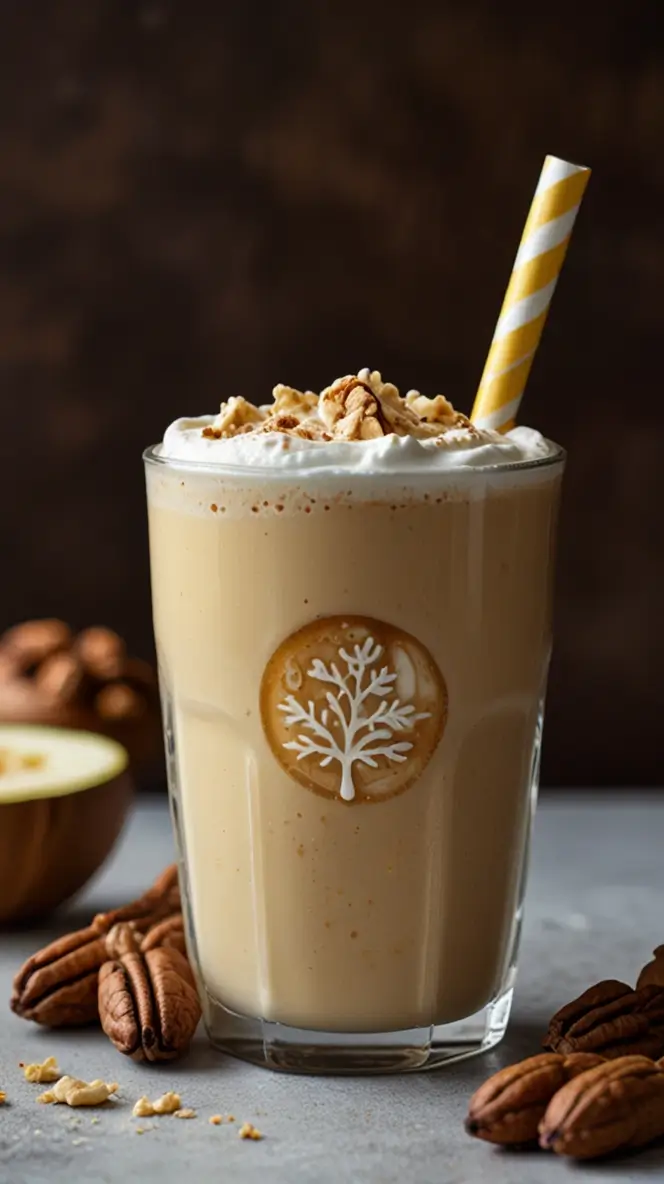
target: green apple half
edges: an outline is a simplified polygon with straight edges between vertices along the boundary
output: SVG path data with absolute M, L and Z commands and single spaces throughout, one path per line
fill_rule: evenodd
M 31 725 L 0 725 L 0 925 L 33 919 L 52 910 L 78 890 L 101 865 L 120 833 L 132 794 L 127 753 L 116 741 L 88 732 Z

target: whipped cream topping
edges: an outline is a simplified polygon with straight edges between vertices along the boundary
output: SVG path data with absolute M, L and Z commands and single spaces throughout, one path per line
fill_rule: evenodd
M 403 399 L 392 384 L 384 383 L 378 371 L 365 370 L 338 380 L 318 395 L 279 385 L 273 389 L 274 404 L 257 407 L 238 397 L 222 404 L 219 414 L 177 419 L 167 429 L 156 454 L 169 459 L 231 469 L 262 469 L 265 475 L 323 473 L 408 474 L 467 470 L 529 462 L 552 455 L 552 446 L 536 431 L 520 426 L 505 434 L 477 428 L 442 396 L 429 399 L 412 390 Z

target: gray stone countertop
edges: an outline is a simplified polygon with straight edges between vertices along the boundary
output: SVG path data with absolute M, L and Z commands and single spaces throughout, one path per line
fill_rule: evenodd
M 661 1181 L 664 1177 L 664 1145 L 630 1156 L 581 1167 L 538 1152 L 504 1153 L 467 1137 L 462 1126 L 468 1098 L 484 1078 L 502 1065 L 537 1052 L 541 1034 L 552 1011 L 603 976 L 632 980 L 654 946 L 664 941 L 664 864 L 660 855 L 664 823 L 664 794 L 633 793 L 565 793 L 543 797 L 538 813 L 516 999 L 508 1036 L 501 1047 L 485 1056 L 427 1074 L 387 1078 L 305 1078 L 274 1074 L 224 1057 L 209 1048 L 201 1031 L 186 1061 L 149 1069 L 121 1058 L 99 1030 L 48 1032 L 18 1019 L 0 1003 L 0 1088 L 7 1092 L 7 1104 L 0 1108 L 0 1184 L 30 1184 L 127 1182 L 226 1181 L 243 1184 L 445 1184 L 544 1184 Z M 0 935 L 0 997 L 8 999 L 13 972 L 27 955 L 59 933 L 86 923 L 93 912 L 118 905 L 138 894 L 172 857 L 170 826 L 164 801 L 139 802 L 113 858 L 86 891 L 47 927 Z M 118 1099 L 95 1113 L 36 1105 L 37 1087 L 25 1083 L 16 1062 L 41 1060 L 55 1054 L 63 1071 L 88 1079 L 117 1080 L 122 1088 Z M 153 1097 L 172 1087 L 199 1113 L 195 1121 L 137 1120 L 131 1117 L 132 1104 L 142 1093 Z M 237 1124 L 250 1119 L 265 1134 L 262 1142 L 240 1141 Z M 206 1119 L 213 1113 L 234 1113 L 237 1123 L 212 1127 Z

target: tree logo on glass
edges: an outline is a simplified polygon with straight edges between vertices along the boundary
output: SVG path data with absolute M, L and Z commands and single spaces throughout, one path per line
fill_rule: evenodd
M 312 791 L 348 802 L 379 801 L 404 791 L 416 780 L 429 761 L 443 733 L 447 717 L 447 689 L 442 676 L 430 653 L 415 637 L 379 620 L 360 616 L 336 616 L 316 620 L 288 637 L 270 658 L 262 680 L 260 698 L 263 726 L 274 755 L 288 774 Z

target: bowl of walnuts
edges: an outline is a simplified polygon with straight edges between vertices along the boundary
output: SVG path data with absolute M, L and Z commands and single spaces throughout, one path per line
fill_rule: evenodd
M 149 663 L 129 655 L 123 639 L 111 629 L 95 626 L 76 632 L 63 621 L 55 619 L 29 620 L 12 627 L 0 636 L 0 723 L 37 724 L 91 731 L 110 737 L 127 749 L 134 778 L 141 785 L 161 771 L 162 742 L 158 690 L 155 673 Z

